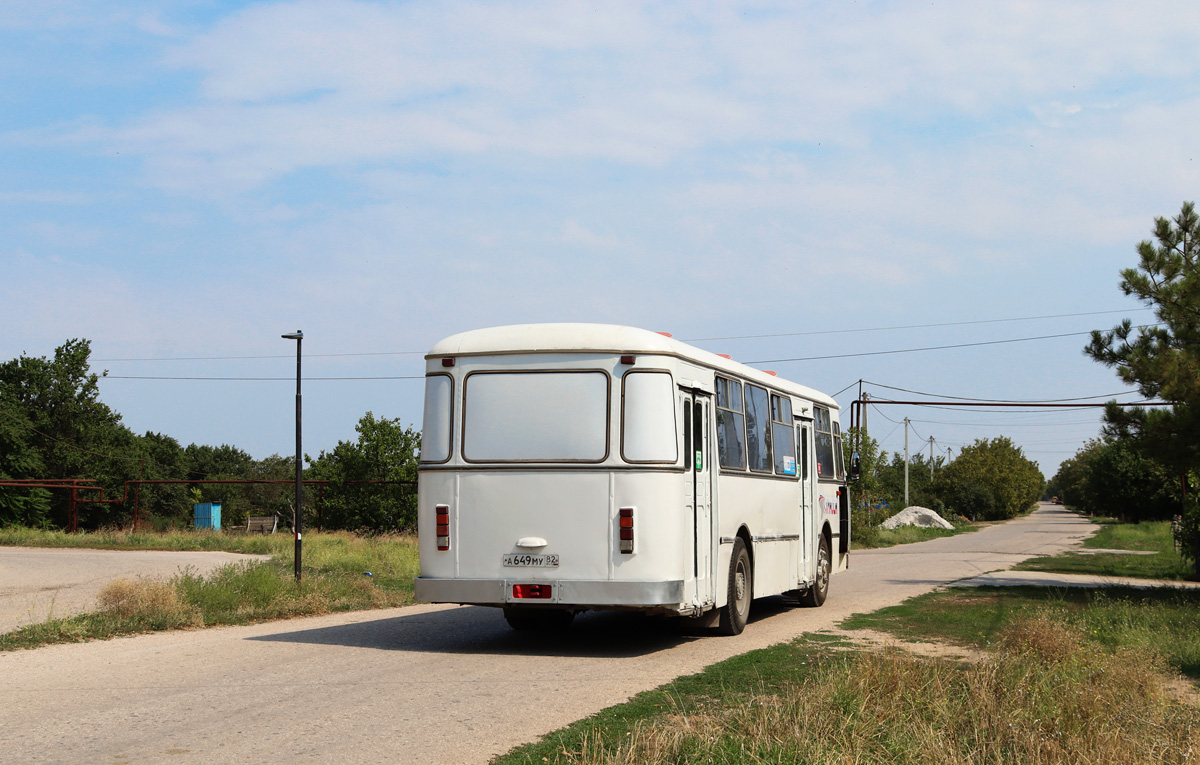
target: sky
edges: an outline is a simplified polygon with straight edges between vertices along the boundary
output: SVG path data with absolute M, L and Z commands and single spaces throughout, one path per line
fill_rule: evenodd
M 9 0 L 0 5 L 0 359 L 49 355 L 68 338 L 88 338 L 103 397 L 135 432 L 164 432 L 183 443 L 233 444 L 258 457 L 294 451 L 295 343 L 279 335 L 304 331 L 304 449 L 312 456 L 350 438 L 365 411 L 420 427 L 424 352 L 447 335 L 484 326 L 561 321 L 617 323 L 658 330 L 832 394 L 847 407 L 862 386 L 873 398 L 954 397 L 997 400 L 1138 399 L 1113 373 L 1082 354 L 1089 330 L 1152 322 L 1154 314 L 1119 290 L 1120 271 L 1137 265 L 1136 244 L 1197 194 L 1200 105 L 1200 6 L 1194 2 L 541 2 L 292 2 Z M 1008 436 L 1049 476 L 1100 428 L 1098 410 L 955 410 L 879 405 L 867 419 L 883 450 L 903 451 L 905 416 L 912 448 L 953 456 L 977 439 Z

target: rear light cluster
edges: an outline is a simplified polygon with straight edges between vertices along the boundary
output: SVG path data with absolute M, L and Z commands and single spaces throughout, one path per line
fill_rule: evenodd
M 549 584 L 515 584 L 512 589 L 512 595 L 514 599 L 550 599 L 552 596 L 552 586 Z
M 632 554 L 634 551 L 634 508 L 629 507 L 619 509 L 619 551 L 623 554 Z
M 435 509 L 436 519 L 437 550 L 441 551 L 445 551 L 450 549 L 450 532 L 449 507 L 446 505 L 437 505 Z

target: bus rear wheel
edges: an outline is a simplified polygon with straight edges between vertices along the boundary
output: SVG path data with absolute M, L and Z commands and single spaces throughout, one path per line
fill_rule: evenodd
M 817 564 L 814 583 L 808 588 L 800 598 L 801 604 L 811 607 L 820 607 L 825 601 L 827 596 L 831 571 L 831 551 L 828 537 L 822 534 L 820 540 L 817 558 Z
M 505 608 L 503 610 L 505 619 L 514 630 L 532 632 L 549 632 L 562 631 L 569 627 L 574 618 L 574 612 L 566 609 L 506 608 Z
M 752 595 L 753 576 L 750 558 L 742 539 L 738 536 L 734 543 L 729 569 L 727 603 L 720 609 L 719 626 L 720 633 L 730 636 L 740 634 L 746 626 Z

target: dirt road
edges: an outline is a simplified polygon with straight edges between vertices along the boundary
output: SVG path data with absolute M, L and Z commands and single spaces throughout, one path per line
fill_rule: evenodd
M 293 620 L 262 625 L 165 634 L 0 654 L 0 753 L 12 762 L 289 762 L 474 763 L 672 679 L 728 657 L 830 626 L 851 613 L 875 610 L 950 582 L 1005 568 L 1031 556 L 1056 553 L 1093 533 L 1089 522 L 1045 504 L 1031 516 L 969 534 L 884 550 L 854 552 L 851 570 L 833 577 L 829 599 L 822 609 L 799 609 L 778 598 L 756 601 L 747 630 L 739 637 L 690 636 L 632 614 L 583 615 L 564 638 L 532 638 L 509 631 L 498 611 L 471 607 L 424 606 Z

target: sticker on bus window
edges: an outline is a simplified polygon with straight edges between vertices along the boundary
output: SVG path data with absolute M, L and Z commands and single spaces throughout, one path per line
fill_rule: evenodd
M 797 471 L 796 466 L 796 461 L 794 457 L 788 456 L 783 456 L 782 474 L 795 476 Z
M 695 470 L 700 472 L 703 468 L 703 462 L 702 451 L 695 451 Z

